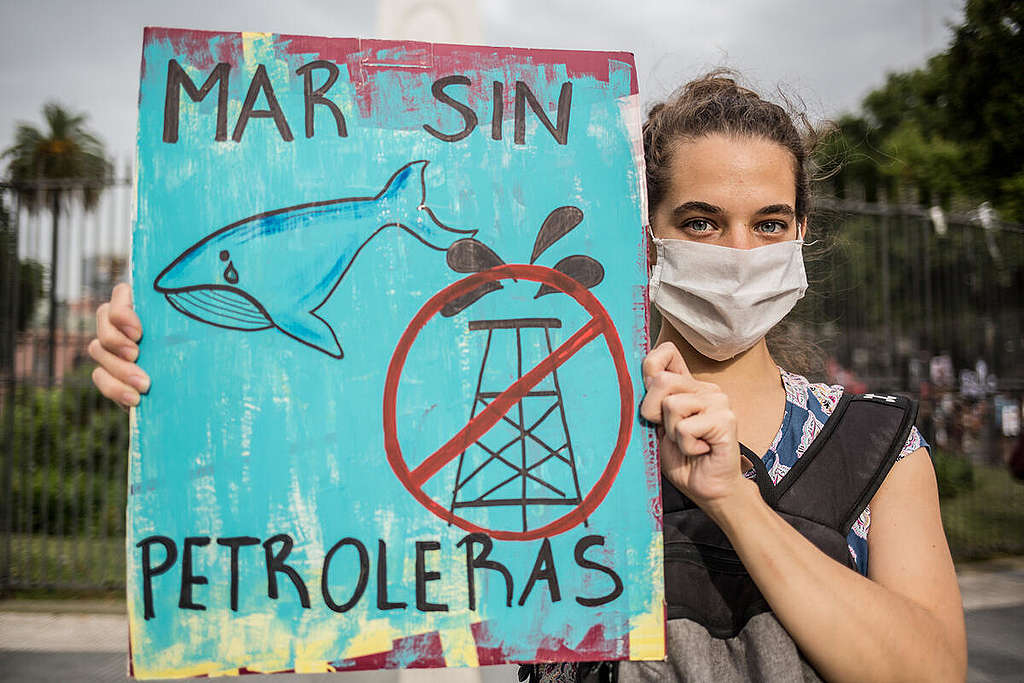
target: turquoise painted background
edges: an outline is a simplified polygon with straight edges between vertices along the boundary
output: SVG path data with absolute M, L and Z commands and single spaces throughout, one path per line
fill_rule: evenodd
M 570 254 L 586 254 L 602 264 L 605 278 L 591 290 L 609 313 L 625 351 L 636 405 L 644 393 L 639 373 L 645 342 L 642 182 L 634 164 L 635 80 L 630 55 L 607 56 L 605 73 L 585 74 L 523 52 L 497 55 L 492 48 L 467 48 L 428 69 L 353 66 L 339 58 L 340 78 L 327 95 L 345 114 L 348 137 L 338 137 L 326 107 L 316 107 L 316 135 L 304 137 L 302 78 L 294 70 L 306 62 L 347 51 L 380 64 L 400 53 L 393 46 L 322 40 L 326 50 L 316 53 L 288 36 L 149 30 L 146 35 L 139 108 L 137 214 L 133 246 L 133 292 L 145 331 L 139 362 L 152 377 L 152 389 L 134 415 L 127 552 L 133 660 L 137 675 L 185 675 L 245 668 L 314 670 L 390 649 L 404 637 L 437 632 L 447 665 L 538 659 L 562 648 L 572 658 L 644 656 L 660 647 L 662 588 L 658 480 L 647 430 L 636 423 L 620 470 L 605 500 L 583 524 L 550 538 L 561 599 L 553 603 L 549 581 L 539 580 L 522 606 L 517 604 L 543 541 L 495 541 L 491 557 L 507 566 L 516 583 L 510 608 L 500 574 L 477 569 L 477 610 L 468 610 L 464 548 L 455 546 L 468 533 L 428 512 L 403 486 L 386 461 L 382 425 L 383 388 L 394 348 L 410 320 L 431 296 L 465 276 L 449 268 L 444 257 L 399 228 L 387 228 L 365 245 L 319 314 L 334 329 L 345 358 L 335 359 L 272 328 L 256 331 L 222 329 L 182 315 L 152 285 L 158 274 L 184 251 L 218 229 L 255 214 L 308 202 L 377 195 L 392 174 L 410 161 L 425 159 L 426 203 L 445 225 L 471 230 L 507 263 L 527 263 L 541 222 L 555 208 L 571 204 L 583 210 L 583 222 L 536 260 L 549 267 Z M 556 347 L 590 318 L 571 298 L 560 292 L 535 299 L 536 283 L 509 281 L 453 317 L 435 317 L 423 328 L 409 352 L 395 401 L 399 443 L 413 468 L 469 420 L 487 333 L 468 329 L 469 320 L 549 316 L 563 321 L 551 338 Z M 619 394 L 608 348 L 598 340 L 558 369 L 581 489 L 588 492 L 607 464 L 619 425 Z M 242 286 L 257 280 L 294 288 L 304 258 L 314 265 L 350 236 L 309 243 L 309 231 L 296 230 L 235 265 Z M 169 59 L 176 59 L 199 86 L 217 61 L 229 61 L 228 141 L 214 141 L 217 88 L 199 104 L 181 93 L 179 141 L 161 141 Z M 360 603 L 342 615 L 327 609 L 319 591 L 324 554 L 345 536 L 361 540 L 370 554 L 368 585 Z M 279 598 L 269 599 L 263 547 L 243 547 L 239 554 L 239 610 L 229 610 L 229 551 L 215 539 L 233 536 L 269 537 L 288 533 L 296 544 L 287 560 L 308 586 L 311 606 L 303 609 L 288 577 L 277 573 Z M 527 107 L 527 145 L 513 144 L 514 80 L 526 81 L 553 118 L 560 85 L 573 83 L 568 145 L 559 145 Z M 257 64 L 264 64 L 295 140 L 284 142 L 270 118 L 252 118 L 240 143 L 229 139 Z M 143 619 L 139 541 L 154 534 L 174 539 L 180 556 L 170 570 L 152 579 L 155 617 Z M 424 123 L 449 133 L 461 129 L 463 117 L 431 96 L 431 82 L 452 72 L 467 75 L 474 85 L 450 87 L 447 93 L 474 106 L 480 126 L 461 142 L 443 143 L 422 129 Z M 608 575 L 576 565 L 574 544 L 591 533 L 607 539 L 586 556 L 613 569 L 625 582 L 624 594 L 604 606 L 584 607 L 574 597 L 597 597 L 613 590 Z M 513 331 L 495 331 L 484 384 L 499 392 L 513 380 L 517 356 Z M 211 545 L 193 548 L 193 573 L 208 580 L 191 591 L 205 611 L 178 609 L 184 537 L 210 536 Z M 442 577 L 426 584 L 429 601 L 448 604 L 448 612 L 419 612 L 415 607 L 416 541 L 438 541 L 425 563 Z M 350 547 L 337 554 L 327 580 L 338 603 L 350 596 L 358 578 L 356 554 Z M 460 511 L 472 523 L 491 529 L 521 530 L 521 509 L 494 507 Z M 409 603 L 405 609 L 377 610 L 377 539 L 387 543 L 388 599 Z M 447 508 L 455 477 L 455 460 L 426 482 L 425 492 Z M 491 81 L 505 84 L 503 140 L 491 139 Z M 526 329 L 521 338 L 525 370 L 547 353 L 540 329 Z M 550 460 L 537 474 L 567 491 L 572 471 Z M 528 513 L 533 526 L 567 513 L 566 506 L 538 506 Z M 422 652 L 409 648 L 392 653 L 388 666 L 423 663 Z M 499 424 L 483 440 L 503 444 L 516 433 Z M 561 424 L 548 420 L 541 438 L 559 446 Z M 501 651 L 483 658 L 484 645 Z

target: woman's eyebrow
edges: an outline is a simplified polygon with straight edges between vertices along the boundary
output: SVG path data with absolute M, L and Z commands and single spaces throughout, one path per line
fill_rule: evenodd
M 726 212 L 721 207 L 700 201 L 688 201 L 679 205 L 673 209 L 672 214 L 678 216 L 693 211 L 711 214 L 723 214 Z
M 782 214 L 790 217 L 795 216 L 795 211 L 789 204 L 774 204 L 763 207 L 757 211 L 755 215 Z

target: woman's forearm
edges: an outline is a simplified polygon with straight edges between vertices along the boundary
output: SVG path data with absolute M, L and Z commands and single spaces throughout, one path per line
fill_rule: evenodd
M 824 554 L 764 502 L 753 482 L 745 482 L 733 497 L 705 510 L 728 536 L 743 563 L 779 619 L 811 663 L 825 679 L 839 681 L 962 680 L 962 665 L 939 620 L 924 607 L 844 566 Z

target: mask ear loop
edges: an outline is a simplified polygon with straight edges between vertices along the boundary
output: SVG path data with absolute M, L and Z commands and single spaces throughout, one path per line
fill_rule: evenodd
M 655 251 L 656 249 L 656 241 L 651 225 L 649 223 L 645 224 L 646 232 L 646 237 L 648 240 L 647 249 L 648 257 L 647 261 L 648 279 L 653 274 L 654 265 L 650 258 L 650 251 L 651 245 L 655 245 Z
M 804 229 L 801 234 L 800 225 L 798 222 L 797 226 L 798 234 L 798 239 L 802 242 L 806 233 L 806 229 Z M 812 246 L 816 244 L 821 240 L 816 240 L 809 243 L 805 243 L 802 245 L 803 247 Z M 803 224 L 806 228 L 806 219 L 806 217 Z

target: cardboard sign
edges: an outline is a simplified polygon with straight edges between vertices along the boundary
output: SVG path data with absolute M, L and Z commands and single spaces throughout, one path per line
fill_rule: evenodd
M 137 213 L 133 246 L 133 292 L 145 330 L 139 363 L 152 375 L 152 389 L 134 414 L 129 503 L 128 586 L 133 674 L 139 678 L 227 673 L 485 665 L 509 662 L 663 658 L 663 590 L 658 467 L 650 431 L 639 424 L 640 364 L 647 347 L 643 230 L 645 211 L 636 75 L 632 55 L 150 28 L 145 31 L 139 115 Z

